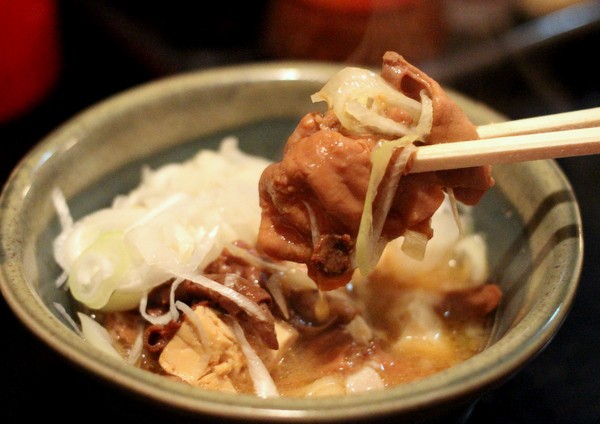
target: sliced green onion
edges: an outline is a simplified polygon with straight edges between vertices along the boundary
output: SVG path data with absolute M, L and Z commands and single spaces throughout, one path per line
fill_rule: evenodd
M 389 163 L 396 148 L 404 148 L 420 138 L 416 135 L 411 135 L 390 141 L 382 141 L 379 147 L 373 151 L 371 156 L 372 168 L 360 223 L 359 228 L 356 245 L 356 262 L 359 270 L 363 276 L 367 276 L 372 270 L 378 261 L 385 245 L 385 240 L 381 240 L 381 233 L 383 226 L 383 222 L 378 222 L 383 218 L 384 221 L 390 206 L 382 205 L 383 207 L 379 213 L 382 218 L 378 218 L 376 223 L 374 219 L 374 201 L 377 195 L 380 184 L 386 172 Z
M 75 299 L 94 309 L 99 309 L 107 304 L 111 296 L 126 274 L 130 264 L 129 252 L 123 240 L 123 231 L 112 231 L 104 234 L 83 251 L 73 264 L 68 281 L 70 291 Z

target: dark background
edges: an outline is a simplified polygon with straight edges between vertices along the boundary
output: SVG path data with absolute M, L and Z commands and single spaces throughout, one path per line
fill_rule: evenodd
M 42 100 L 16 117 L 0 123 L 0 178 L 3 182 L 20 158 L 47 133 L 83 109 L 113 94 L 142 83 L 177 73 L 236 63 L 274 59 L 261 48 L 260 38 L 267 1 L 248 1 L 240 5 L 212 4 L 210 15 L 202 2 L 198 11 L 192 2 L 172 0 L 151 5 L 147 2 L 74 0 L 58 2 L 61 57 L 61 68 L 58 80 Z M 441 82 L 483 102 L 512 119 L 600 106 L 600 68 L 597 57 L 600 50 L 600 2 L 587 2 L 584 8 L 572 8 L 539 18 L 516 14 L 513 26 L 505 32 L 487 38 L 454 37 L 438 58 L 418 64 Z M 600 159 L 594 156 L 558 160 L 572 184 L 580 204 L 584 227 L 585 258 L 578 294 L 567 319 L 552 342 L 520 372 L 503 385 L 483 396 L 466 419 L 466 423 L 600 423 L 600 269 L 598 262 L 600 228 Z M 4 329 L 0 354 L 0 418 L 4 423 L 36 417 L 44 400 L 43 418 L 74 418 L 73 406 L 81 407 L 78 418 L 138 422 L 163 422 L 174 417 L 108 386 L 70 364 L 35 338 L 12 313 L 4 300 L 0 299 L 0 321 Z

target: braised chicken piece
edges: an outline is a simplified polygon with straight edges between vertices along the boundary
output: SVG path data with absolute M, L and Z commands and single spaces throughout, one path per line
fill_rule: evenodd
M 372 154 L 381 142 L 390 141 L 398 137 L 366 128 L 358 133 L 344 127 L 339 116 L 331 108 L 325 113 L 307 113 L 287 140 L 282 160 L 272 164 L 265 169 L 260 180 L 259 189 L 262 216 L 257 247 L 272 257 L 307 264 L 309 275 L 323 291 L 334 289 L 348 283 L 355 269 L 356 242 L 363 214 L 372 167 Z M 473 206 L 494 183 L 489 166 L 414 174 L 408 174 L 410 159 L 403 170 L 382 228 L 381 237 L 384 241 L 401 237 L 408 230 L 422 234 L 429 240 L 433 235 L 430 223 L 431 217 L 444 200 L 445 194 L 450 188 L 457 201 Z M 421 144 L 433 144 L 478 139 L 477 131 L 466 115 L 445 92 L 439 84 L 409 63 L 397 53 L 388 52 L 384 55 L 381 77 L 393 88 L 415 102 L 424 104 L 423 93 L 430 99 L 432 109 L 430 130 L 421 137 Z M 415 117 L 396 105 L 383 105 L 383 116 L 405 126 L 416 126 Z M 391 160 L 381 184 L 385 184 L 394 172 Z M 402 148 L 393 154 L 398 157 Z M 374 206 L 380 200 L 376 196 Z

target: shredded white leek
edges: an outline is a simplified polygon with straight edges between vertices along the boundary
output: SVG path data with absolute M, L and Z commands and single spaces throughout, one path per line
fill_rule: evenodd
M 70 315 L 67 312 L 64 306 L 61 304 L 57 302 L 53 302 L 54 307 L 69 324 L 73 329 L 76 333 L 83 337 L 81 330 Z
M 374 235 L 381 235 L 386 220 L 398 187 L 401 178 L 408 162 L 411 156 L 416 150 L 416 146 L 410 142 L 403 147 L 397 159 L 393 162 L 389 179 L 381 192 L 378 186 L 377 192 L 381 193 L 382 199 L 381 203 L 377 205 L 377 210 L 374 211 L 373 222 Z M 373 154 L 378 156 L 380 148 Z M 386 147 L 390 145 L 390 143 L 386 143 Z M 387 152 L 383 155 L 387 156 Z M 381 187 L 381 180 L 379 185 Z
M 265 260 L 251 253 L 251 252 L 232 243 L 231 243 L 226 246 L 230 253 L 235 256 L 245 260 L 250 264 L 254 266 L 275 272 L 288 272 L 288 267 L 276 263 L 271 261 Z
M 256 188 L 262 171 L 270 162 L 265 159 L 243 153 L 238 148 L 236 139 L 231 137 L 223 140 L 218 152 L 204 149 L 188 161 L 168 164 L 154 170 L 143 168 L 141 185 L 130 192 L 116 197 L 111 206 L 91 213 L 73 223 L 66 200 L 58 188 L 53 190 L 53 202 L 63 230 L 54 241 L 54 258 L 68 277 L 68 287 L 75 298 L 89 308 L 108 311 L 125 310 L 140 306 L 142 295 L 170 278 L 183 278 L 187 275 L 195 276 L 206 264 L 215 259 L 226 244 L 236 240 L 243 240 L 253 245 L 256 240 L 261 214 Z M 238 299 L 246 310 L 249 303 Z M 60 278 L 56 284 L 67 287 Z
M 205 350 L 208 350 L 212 343 L 211 339 L 208 334 L 203 323 L 190 306 L 180 301 L 175 302 L 176 307 L 182 311 L 188 319 L 190 319 L 193 328 L 195 328 L 199 335 L 201 344 L 205 347 Z
M 279 308 L 282 314 L 286 320 L 290 317 L 289 311 L 286 300 L 281 287 L 281 275 L 278 273 L 274 273 L 266 280 L 265 285 L 275 302 Z
M 184 280 L 180 278 L 176 278 L 171 285 L 169 294 L 170 308 L 169 308 L 172 318 L 173 321 L 177 321 L 179 318 L 179 312 L 177 307 L 175 303 L 175 294 L 176 290 L 178 287 Z
M 279 397 L 279 392 L 268 370 L 260 358 L 248 342 L 240 325 L 236 320 L 233 324 L 234 333 L 246 358 L 248 368 L 254 387 L 256 395 L 263 398 L 275 397 Z
M 140 358 L 142 354 L 143 346 L 143 331 L 144 330 L 140 329 L 132 346 L 131 346 L 129 354 L 127 358 L 127 362 L 132 365 L 136 364 Z
M 62 229 L 66 230 L 71 228 L 73 224 L 73 219 L 70 212 L 67 202 L 62 191 L 55 187 L 52 191 L 52 198 L 53 204 L 56 210 Z
M 415 133 L 420 136 L 424 136 L 430 133 L 433 125 L 433 103 L 432 99 L 428 96 L 425 90 L 421 90 L 420 94 L 421 102 L 421 112 Z
M 313 246 L 315 246 L 320 236 L 320 232 L 318 226 L 315 213 L 311 206 L 306 201 L 302 201 L 305 206 L 307 210 L 309 218 L 311 230 L 311 238 Z
M 162 315 L 157 316 L 149 315 L 146 309 L 147 307 L 147 293 L 144 293 L 140 300 L 139 307 L 139 311 L 141 316 L 147 321 L 154 325 L 166 325 L 172 318 L 170 311 Z
M 422 106 L 420 102 L 410 98 L 394 88 L 379 75 L 369 70 L 352 67 L 346 67 L 330 78 L 320 91 L 310 96 L 313 102 L 325 101 L 334 112 L 344 128 L 353 133 L 359 134 L 374 133 L 395 137 L 399 137 L 416 132 L 416 128 L 395 121 L 385 115 L 385 110 L 389 107 L 399 107 L 408 112 L 414 122 L 418 122 L 422 112 Z
M 144 293 L 140 300 L 139 306 L 138 308 L 141 316 L 153 325 L 165 325 L 171 321 L 177 321 L 179 318 L 179 312 L 176 305 L 175 298 L 175 292 L 177 288 L 184 280 L 180 278 L 178 278 L 171 284 L 169 296 L 169 303 L 170 301 L 169 311 L 163 315 L 155 316 L 148 314 L 146 310 L 147 304 L 147 293 Z
M 356 244 L 356 263 L 362 275 L 366 276 L 372 271 L 385 247 L 386 241 L 381 239 L 381 234 L 386 217 L 397 186 L 397 181 L 384 195 L 385 203 L 381 205 L 376 218 L 374 214 L 374 201 L 377 195 L 381 181 L 382 181 L 394 152 L 398 148 L 406 148 L 419 138 L 413 135 L 403 137 L 399 139 L 380 143 L 377 149 L 373 150 L 371 158 L 372 162 L 372 167 Z M 400 155 L 398 162 L 402 164 L 394 172 L 399 178 L 409 155 Z M 407 149 L 407 153 L 412 152 Z
M 457 201 L 452 188 L 448 187 L 446 189 L 449 198 L 454 220 L 457 226 L 459 232 L 459 236 L 461 237 L 465 234 L 464 233 L 461 220 L 459 214 Z
M 181 274 L 182 277 L 187 279 L 194 283 L 201 285 L 226 297 L 235 303 L 250 315 L 262 321 L 268 321 L 268 318 L 266 314 L 257 304 L 238 292 L 230 288 L 216 282 L 198 273 L 199 274 Z
M 85 340 L 106 354 L 117 359 L 124 360 L 114 347 L 112 339 L 110 335 L 106 329 L 92 318 L 80 312 L 77 313 L 77 314 L 81 324 L 82 333 Z
M 65 272 L 63 272 L 56 278 L 55 283 L 55 287 L 60 288 L 67 288 L 68 290 L 68 285 L 64 284 L 68 282 L 68 274 Z

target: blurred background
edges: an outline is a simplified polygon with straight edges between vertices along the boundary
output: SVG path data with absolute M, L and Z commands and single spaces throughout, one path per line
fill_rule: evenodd
M 395 50 L 444 85 L 476 99 L 512 119 L 576 110 L 600 106 L 600 68 L 596 57 L 600 51 L 600 1 L 534 0 L 257 0 L 235 3 L 218 2 L 210 4 L 184 1 L 153 2 L 130 0 L 0 0 L 0 176 L 2 183 L 25 153 L 50 131 L 85 108 L 116 93 L 149 81 L 180 73 L 247 62 L 282 60 L 330 61 L 378 67 L 384 50 Z M 594 156 L 558 160 L 580 200 L 585 236 L 585 258 L 580 288 L 571 312 L 552 343 L 515 377 L 480 399 L 464 422 L 468 423 L 600 423 L 600 313 L 596 303 L 600 296 L 600 243 L 599 202 L 600 159 Z M 159 422 L 160 413 L 139 415 L 152 406 L 130 398 L 80 372 L 35 339 L 14 316 L 1 298 L 0 312 L 5 334 L 0 352 L 2 415 L 23 420 L 35 416 L 38 397 L 48 399 L 66 408 L 50 412 L 55 419 L 66 415 L 75 396 L 100 419 L 137 418 L 135 422 Z M 57 381 L 68 384 L 58 391 L 55 387 Z

